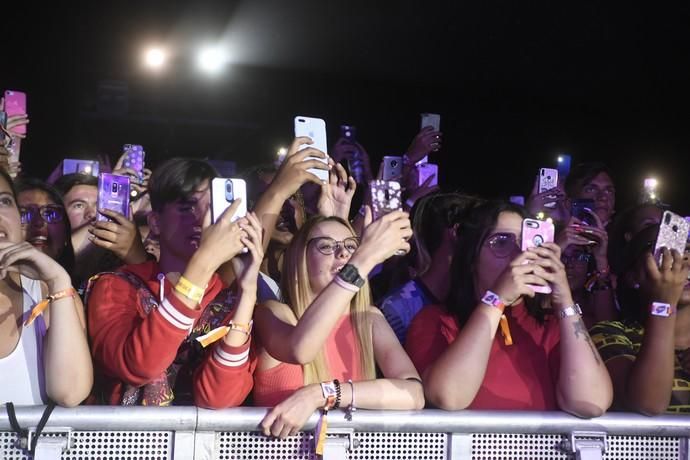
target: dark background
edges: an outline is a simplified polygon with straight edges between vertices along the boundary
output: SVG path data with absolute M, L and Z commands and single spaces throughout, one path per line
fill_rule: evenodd
M 688 4 L 588 2 L 356 2 L 343 0 L 171 2 L 2 3 L 0 16 L 4 45 L 0 50 L 0 87 L 27 91 L 31 124 L 21 157 L 26 172 L 46 177 L 62 158 L 104 151 L 115 161 L 123 143 L 143 143 L 150 166 L 175 155 L 235 159 L 241 168 L 272 160 L 278 147 L 290 143 L 295 114 L 325 118 L 331 143 L 336 140 L 340 123 L 356 124 L 359 138 L 376 164 L 383 155 L 401 155 L 418 130 L 420 111 L 441 113 L 444 149 L 430 158 L 441 166 L 441 183 L 447 189 L 459 189 L 488 196 L 528 194 L 538 167 L 553 166 L 558 152 L 571 152 L 574 161 L 601 160 L 613 167 L 620 201 L 627 205 L 636 198 L 645 175 L 655 175 L 661 182 L 660 196 L 681 214 L 690 214 L 689 165 L 690 14 Z M 211 41 L 227 43 L 231 60 L 222 75 L 210 79 L 194 70 L 193 53 L 200 44 Z M 141 67 L 139 58 L 146 43 L 163 43 L 176 53 L 165 71 L 155 76 Z

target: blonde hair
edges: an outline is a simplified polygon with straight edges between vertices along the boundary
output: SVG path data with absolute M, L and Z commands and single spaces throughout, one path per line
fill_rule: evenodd
M 315 227 L 324 222 L 335 222 L 344 226 L 355 236 L 354 230 L 348 222 L 338 217 L 332 217 L 314 216 L 303 225 L 293 239 L 286 251 L 284 257 L 281 286 L 285 301 L 289 305 L 298 321 L 313 301 L 311 292 L 306 259 L 307 243 L 310 235 Z M 368 281 L 350 301 L 350 320 L 354 326 L 357 340 L 360 363 L 364 378 L 369 379 L 375 378 L 375 365 L 374 358 L 371 321 L 368 313 L 371 303 L 371 299 Z M 314 360 L 303 366 L 305 385 L 325 381 L 332 380 L 324 352 L 322 347 Z

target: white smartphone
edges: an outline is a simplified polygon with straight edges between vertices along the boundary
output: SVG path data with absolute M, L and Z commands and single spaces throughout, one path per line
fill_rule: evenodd
M 557 187 L 558 183 L 558 170 L 551 168 L 541 168 L 539 172 L 539 180 L 538 193 L 542 193 L 549 190 Z M 544 204 L 545 207 L 550 208 L 554 208 L 556 204 L 555 202 L 549 202 Z
M 403 161 L 401 156 L 384 156 L 382 168 L 383 168 L 382 175 L 382 179 L 386 181 L 400 181 L 402 178 L 402 173 Z
M 429 177 L 433 176 L 433 179 L 429 182 L 428 186 L 434 186 L 438 184 L 438 165 L 431 163 L 423 163 L 416 166 L 418 175 L 418 186 L 422 186 Z
M 225 178 L 214 178 L 211 182 L 211 214 L 212 222 L 216 223 L 219 218 L 222 214 L 237 198 L 241 198 L 240 205 L 231 219 L 232 222 L 236 221 L 241 218 L 246 216 L 247 212 L 247 202 L 246 183 L 243 179 Z
M 321 151 L 326 154 L 326 158 L 307 157 L 305 160 L 316 159 L 323 162 L 328 165 L 328 153 L 326 129 L 326 125 L 324 119 L 302 116 L 296 116 L 294 119 L 294 127 L 295 137 L 305 136 L 312 139 L 313 144 L 304 144 L 301 149 L 312 147 Z M 307 170 L 317 176 L 321 181 L 329 181 L 329 171 L 311 168 Z
M 660 266 L 663 258 L 661 250 L 664 246 L 670 251 L 674 249 L 681 254 L 684 254 L 688 239 L 690 225 L 686 219 L 668 210 L 663 213 L 662 219 L 659 225 L 659 230 L 655 244 L 653 253 Z

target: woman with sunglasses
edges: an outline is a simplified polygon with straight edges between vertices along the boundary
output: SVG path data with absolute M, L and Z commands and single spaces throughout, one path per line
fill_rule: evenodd
M 366 227 L 360 243 L 349 223 L 342 218 L 317 216 L 306 222 L 295 235 L 286 252 L 281 288 L 286 302 L 268 301 L 255 310 L 255 320 L 260 346 L 253 395 L 255 406 L 275 406 L 261 422 L 264 434 L 284 438 L 297 432 L 315 410 L 341 407 L 379 409 L 421 409 L 424 404 L 423 391 L 419 375 L 383 316 L 371 303 L 367 277 L 373 268 L 400 250 L 409 251 L 407 240 L 412 236 L 408 214 L 398 211 L 383 216 Z M 377 366 L 385 378 L 376 379 Z M 371 222 L 371 210 L 367 208 L 367 222 Z
M 39 179 L 31 178 L 23 178 L 17 185 L 17 197 L 24 239 L 37 249 L 48 255 L 59 263 L 69 273 L 73 273 L 74 263 L 74 253 L 71 240 L 71 229 L 60 194 L 52 187 Z
M 83 306 L 71 283 L 69 275 L 52 257 L 23 240 L 21 219 L 11 178 L 5 172 L 0 170 L 0 403 L 9 402 L 19 405 L 35 405 L 44 404 L 51 400 L 59 405 L 74 406 L 80 403 L 89 393 L 93 379 L 92 363 L 86 336 Z
M 426 307 L 415 317 L 408 332 L 406 347 L 424 380 L 426 399 L 433 405 L 447 410 L 476 409 L 562 410 L 582 417 L 600 416 L 610 406 L 612 395 L 611 384 L 606 368 L 593 345 L 581 317 L 579 306 L 573 301 L 558 245 L 549 242 L 522 252 L 520 246 L 524 209 L 506 202 L 482 204 L 461 224 L 451 276 L 453 288 L 446 306 L 438 305 Z M 552 293 L 536 295 L 535 286 L 548 286 Z

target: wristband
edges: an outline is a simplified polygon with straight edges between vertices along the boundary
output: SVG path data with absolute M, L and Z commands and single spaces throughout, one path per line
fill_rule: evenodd
M 323 410 L 326 412 L 334 407 L 336 402 L 336 398 L 338 394 L 338 390 L 334 380 L 329 382 L 322 382 L 321 384 L 322 394 L 326 401 Z
M 558 318 L 560 319 L 564 319 L 567 317 L 578 315 L 582 316 L 582 311 L 580 305 L 576 303 L 573 305 L 568 307 L 561 310 L 558 314 Z
M 176 285 L 174 286 L 174 290 L 183 296 L 199 305 L 203 298 L 205 292 L 205 288 L 202 288 L 192 283 L 183 276 L 180 276 L 178 281 Z
M 506 304 L 501 300 L 499 295 L 489 290 L 488 289 L 482 298 L 481 297 L 481 302 L 489 306 L 496 308 L 502 312 L 505 310 Z
M 663 317 L 668 317 L 672 316 L 675 312 L 675 307 L 669 303 L 659 302 L 653 302 L 650 306 L 650 315 L 654 316 Z
M 233 320 L 230 320 L 228 324 L 229 329 L 231 330 L 235 330 L 243 333 L 247 336 L 250 336 L 253 326 L 253 320 L 250 320 L 248 324 L 234 322 Z
M 347 408 L 347 412 L 346 417 L 348 421 L 352 421 L 352 413 L 356 411 L 355 400 L 355 394 L 354 385 L 351 379 L 350 380 L 349 378 L 348 383 L 350 385 L 351 391 L 351 401 Z
M 31 325 L 38 316 L 40 316 L 50 303 L 60 299 L 69 297 L 71 298 L 77 296 L 77 291 L 72 287 L 54 293 L 49 295 L 42 300 L 33 307 L 29 316 L 24 323 L 24 327 Z
M 357 293 L 360 289 L 360 288 L 343 280 L 338 276 L 336 275 L 333 280 L 336 284 L 342 288 L 354 293 Z

